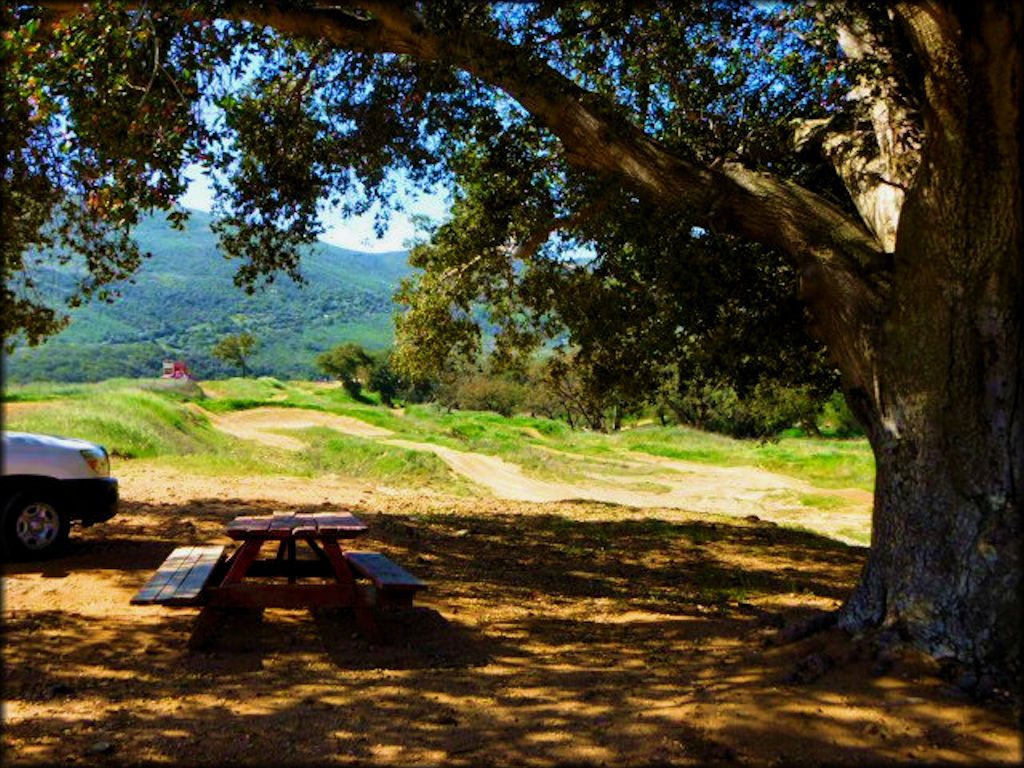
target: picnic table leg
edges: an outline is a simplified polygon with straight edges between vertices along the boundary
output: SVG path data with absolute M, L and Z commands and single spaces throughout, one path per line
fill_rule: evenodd
M 355 582 L 354 574 L 343 556 L 337 539 L 324 537 L 322 549 L 324 554 L 330 563 L 336 579 L 341 583 L 351 583 L 354 600 L 353 609 L 357 625 L 361 633 L 373 643 L 380 643 L 382 639 L 380 629 L 374 614 L 373 606 L 366 598 L 363 592 Z
M 222 586 L 239 582 L 243 579 L 249 568 L 256 559 L 262 545 L 262 540 L 245 540 L 228 561 L 229 566 L 227 572 L 220 585 Z
M 225 609 L 203 606 L 193 624 L 192 630 L 187 645 L 190 650 L 201 650 L 210 646 L 216 638 L 225 614 Z

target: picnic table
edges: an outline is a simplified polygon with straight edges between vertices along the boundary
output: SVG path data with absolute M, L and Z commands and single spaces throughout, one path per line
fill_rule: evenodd
M 380 640 L 375 610 L 411 607 L 415 593 L 427 587 L 425 583 L 379 552 L 353 550 L 341 545 L 367 532 L 366 526 L 351 514 L 316 513 L 312 514 L 279 514 L 237 517 L 227 525 L 226 534 L 239 544 L 229 556 L 224 545 L 176 547 L 144 587 L 130 600 L 134 605 L 200 606 L 213 609 L 244 608 L 353 608 L 360 630 L 372 640 Z M 273 557 L 259 557 L 266 545 L 277 545 Z M 297 544 L 302 544 L 314 557 L 297 557 Z

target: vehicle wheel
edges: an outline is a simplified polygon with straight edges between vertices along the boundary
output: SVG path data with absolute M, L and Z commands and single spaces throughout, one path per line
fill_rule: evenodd
M 5 553 L 10 559 L 27 559 L 49 557 L 57 554 L 65 547 L 70 531 L 71 521 L 53 495 L 44 491 L 27 490 L 15 494 L 5 508 L 3 518 L 3 541 Z

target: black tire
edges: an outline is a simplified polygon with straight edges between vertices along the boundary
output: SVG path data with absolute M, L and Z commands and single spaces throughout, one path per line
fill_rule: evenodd
M 64 550 L 70 533 L 71 521 L 60 499 L 44 489 L 26 489 L 15 494 L 6 505 L 3 512 L 2 532 L 4 555 L 11 560 L 40 559 L 55 556 Z

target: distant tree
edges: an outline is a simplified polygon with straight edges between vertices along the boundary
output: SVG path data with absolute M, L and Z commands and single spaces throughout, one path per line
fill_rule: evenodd
M 575 364 L 574 356 L 562 353 L 553 357 L 545 367 L 544 378 L 545 386 L 561 404 L 568 422 L 573 429 L 585 423 L 590 429 L 602 431 L 605 429 L 605 408 L 608 404 L 602 397 L 602 390 L 595 378 L 584 374 L 590 373 L 591 369 Z
M 385 351 L 374 358 L 367 386 L 369 390 L 378 394 L 385 405 L 389 407 L 394 407 L 394 399 L 403 388 L 403 380 L 391 365 L 391 351 Z
M 247 361 L 257 347 L 257 341 L 248 331 L 237 334 L 227 335 L 219 340 L 214 346 L 211 352 L 213 356 L 230 364 L 240 366 L 243 378 L 249 374 Z
M 316 364 L 319 369 L 340 381 L 347 392 L 356 398 L 360 398 L 364 381 L 368 381 L 373 368 L 374 360 L 363 347 L 354 343 L 342 343 L 319 355 L 316 359 Z

